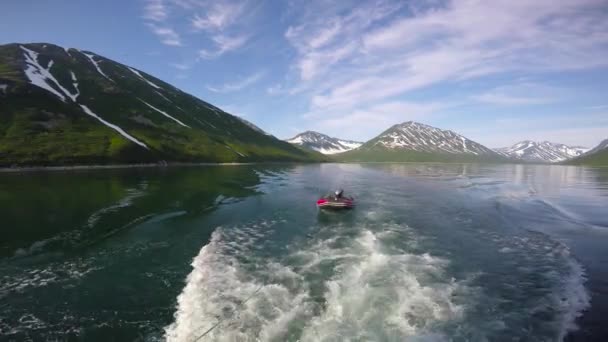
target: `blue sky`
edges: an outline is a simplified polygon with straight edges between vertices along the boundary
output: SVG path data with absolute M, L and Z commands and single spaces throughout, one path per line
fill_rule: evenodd
M 44 1 L 4 1 L 0 6 L 0 44 L 15 42 L 45 42 L 88 50 L 143 70 L 232 113 L 248 119 L 279 138 L 287 138 L 308 129 L 343 138 L 366 141 L 393 124 L 413 120 L 455 131 L 490 147 L 508 146 L 522 139 L 545 140 L 592 147 L 608 136 L 608 5 L 605 0 L 523 0 L 332 1 L 226 0 Z

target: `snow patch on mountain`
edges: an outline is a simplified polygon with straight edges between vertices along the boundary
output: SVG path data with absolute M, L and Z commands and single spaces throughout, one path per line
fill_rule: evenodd
M 174 117 L 163 111 L 157 108 L 141 99 L 139 99 L 140 101 L 152 109 L 163 115 L 172 120 L 185 127 L 190 128 L 190 127 Z
M 313 131 L 306 131 L 290 139 L 286 140 L 287 142 L 317 151 L 323 154 L 335 154 L 345 152 L 359 147 L 364 143 L 335 138 Z
M 75 102 L 80 92 L 73 94 L 62 86 L 55 78 L 50 71 L 55 61 L 50 60 L 47 69 L 38 63 L 38 53 L 23 46 L 19 46 L 23 50 L 27 66 L 25 73 L 31 83 L 52 93 L 58 97 L 65 103 L 67 96 Z M 61 92 L 57 91 L 48 81 L 52 82 Z
M 76 76 L 74 72 L 70 71 L 71 77 L 76 93 L 73 94 L 61 85 L 50 72 L 51 69 L 54 64 L 54 60 L 50 60 L 46 68 L 41 65 L 38 61 L 39 53 L 22 46 L 20 46 L 23 51 L 27 66 L 25 73 L 31 83 L 52 93 L 58 97 L 64 102 L 66 102 L 66 97 L 77 103 L 77 99 L 80 93 Z M 147 145 L 130 135 L 120 127 L 105 120 L 88 108 L 86 105 L 78 104 L 85 113 L 95 118 L 105 125 L 113 129 L 129 140 L 147 149 Z M 57 91 L 49 82 L 50 82 L 61 91 Z M 96 66 L 95 61 L 90 58 L 93 62 Z M 98 69 L 102 75 L 104 74 Z
M 105 125 L 115 130 L 120 134 L 129 140 L 147 149 L 148 149 L 147 145 L 128 134 L 128 133 L 118 126 L 108 122 L 93 112 L 85 105 L 80 104 L 80 106 L 86 114 L 87 114 L 95 118 L 101 122 Z
M 153 83 L 145 78 L 141 73 L 136 70 L 132 68 L 127 66 L 128 69 L 135 74 L 141 79 L 151 86 L 157 89 L 162 89 L 161 87 Z
M 71 77 L 73 82 L 73 86 L 76 91 L 76 93 L 73 98 L 73 100 L 75 103 L 77 98 L 80 94 L 80 91 L 78 87 L 78 82 L 76 76 L 73 71 L 70 71 Z
M 564 144 L 554 143 L 546 141 L 540 142 L 526 140 L 517 143 L 510 147 L 501 148 L 495 149 L 496 152 L 508 158 L 531 162 L 543 162 L 552 163 L 559 162 L 579 156 L 590 150 L 589 148 L 578 146 L 569 146 Z
M 170 103 L 174 103 L 166 97 L 164 95 L 157 91 L 154 92 Z
M 103 72 L 99 65 L 99 62 L 95 61 L 94 56 L 93 54 L 88 54 L 82 51 L 80 52 L 87 57 L 95 67 L 98 72 L 107 79 L 113 82 L 115 82 Z
M 482 145 L 449 130 L 444 130 L 416 122 L 409 121 L 401 124 L 395 125 L 365 145 L 369 147 L 380 147 L 390 149 L 401 149 L 432 153 L 466 154 L 481 155 L 497 155 L 494 151 Z
M 40 65 L 37 60 L 38 53 L 21 46 L 21 49 L 25 51 L 24 55 L 26 59 L 27 67 L 25 70 L 25 73 L 30 82 L 30 83 L 48 91 L 60 98 L 65 103 L 65 96 L 55 89 L 47 82 L 47 78 L 46 74 L 49 74 L 47 70 Z

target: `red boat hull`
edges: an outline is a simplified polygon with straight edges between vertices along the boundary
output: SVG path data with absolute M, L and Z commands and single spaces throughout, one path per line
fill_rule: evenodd
M 355 204 L 353 199 L 346 199 L 348 198 L 337 200 L 324 198 L 320 198 L 316 203 L 318 208 L 327 209 L 349 209 L 354 208 Z

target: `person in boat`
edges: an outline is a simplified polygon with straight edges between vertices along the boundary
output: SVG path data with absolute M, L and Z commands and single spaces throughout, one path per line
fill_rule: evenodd
M 344 196 L 344 191 L 341 189 L 339 189 L 326 195 L 317 201 L 317 206 L 321 208 L 325 208 L 330 209 L 334 208 L 337 209 L 341 209 L 345 208 L 349 209 L 354 207 L 354 201 L 352 197 L 348 197 Z

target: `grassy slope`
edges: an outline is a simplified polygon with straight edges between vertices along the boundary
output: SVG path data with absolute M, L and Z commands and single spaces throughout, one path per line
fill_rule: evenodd
M 605 149 L 598 152 L 589 155 L 576 158 L 566 161 L 565 163 L 571 165 L 579 165 L 602 166 L 608 166 L 608 149 Z
M 294 147 L 289 144 L 257 132 L 236 118 L 143 72 L 144 77 L 162 88 L 157 90 L 147 84 L 121 64 L 96 56 L 103 70 L 114 82 L 108 80 L 101 76 L 87 58 L 76 50 L 70 50 L 71 58 L 62 49 L 51 45 L 43 50 L 41 44 L 27 45 L 31 49 L 45 52 L 38 57 L 41 64 L 46 65 L 51 58 L 55 63 L 51 71 L 57 80 L 70 91 L 74 92 L 70 75 L 71 70 L 77 75 L 80 92 L 78 102 L 87 106 L 106 120 L 123 128 L 151 148 L 146 150 L 132 143 L 116 132 L 84 113 L 77 104 L 61 102 L 58 98 L 46 91 L 29 83 L 22 72 L 24 68 L 23 53 L 17 44 L 0 46 L 0 83 L 9 85 L 6 93 L 0 92 L 0 165 L 49 165 L 127 163 L 152 162 L 160 160 L 202 162 L 297 161 L 314 161 L 323 160 L 317 155 Z M 192 128 L 183 127 L 142 103 L 139 98 L 179 119 Z

